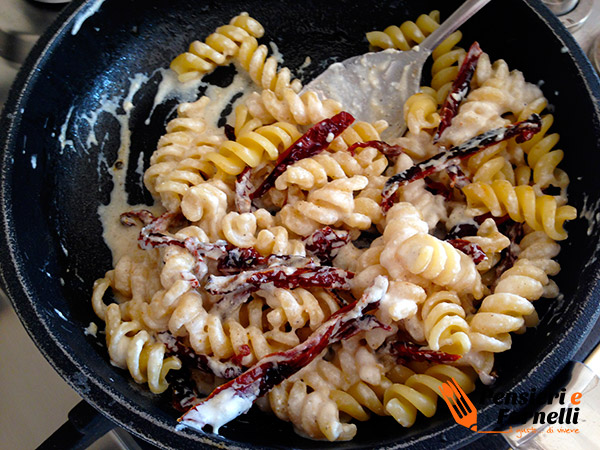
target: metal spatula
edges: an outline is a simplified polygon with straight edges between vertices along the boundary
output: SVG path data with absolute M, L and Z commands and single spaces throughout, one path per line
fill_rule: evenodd
M 368 53 L 347 59 L 340 63 L 334 63 L 306 86 L 304 90 L 316 91 L 323 98 L 329 98 L 339 101 L 347 111 L 359 120 L 373 122 L 380 119 L 386 120 L 390 125 L 385 135 L 390 137 L 403 135 L 405 128 L 403 105 L 410 96 L 419 91 L 423 65 L 433 50 L 445 39 L 468 19 L 491 0 L 467 0 L 444 22 L 419 45 L 408 51 L 389 50 Z

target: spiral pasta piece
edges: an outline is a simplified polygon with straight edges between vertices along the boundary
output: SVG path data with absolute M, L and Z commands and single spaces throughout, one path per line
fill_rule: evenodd
M 400 262 L 412 273 L 425 278 L 440 286 L 451 288 L 460 295 L 471 294 L 477 299 L 482 297 L 484 289 L 480 276 L 471 258 L 448 243 L 428 234 L 419 233 L 412 236 L 402 243 L 398 250 Z
M 467 201 L 469 209 L 477 215 L 489 212 L 494 216 L 499 217 L 507 214 L 516 222 L 525 223 L 537 231 L 543 231 L 551 238 L 555 240 L 563 240 L 567 238 L 567 233 L 563 227 L 565 221 L 575 219 L 577 215 L 575 208 L 569 205 L 558 206 L 556 198 L 549 195 L 538 195 L 533 187 L 525 185 L 513 187 L 508 180 L 495 180 L 490 184 L 478 182 L 469 184 L 462 189 Z
M 310 191 L 306 201 L 303 200 L 284 206 L 278 214 L 282 224 L 288 229 L 301 236 L 306 236 L 325 225 L 338 227 L 342 225 L 365 230 L 371 226 L 372 218 L 368 214 L 380 207 L 376 204 L 370 209 L 370 200 L 359 202 L 354 200 L 354 192 L 365 188 L 368 183 L 368 178 L 358 175 L 353 177 L 335 180 L 331 181 L 321 188 Z
M 448 291 L 441 291 L 429 295 L 423 304 L 421 311 L 421 316 L 424 323 L 424 331 L 429 347 L 433 350 L 462 355 L 468 352 L 472 346 L 468 335 L 469 330 L 469 326 L 465 319 L 466 315 L 461 303 L 460 299 L 454 292 Z
M 384 390 L 390 383 L 384 375 L 385 369 L 370 345 L 362 343 L 360 339 L 354 338 L 344 342 L 337 348 L 336 357 L 333 362 L 341 371 L 344 376 L 344 383 L 334 387 L 329 396 L 334 399 L 339 409 L 357 420 L 366 420 L 370 412 L 381 416 L 386 415 L 383 403 Z
M 552 276 L 557 275 L 560 271 L 560 266 L 558 262 L 553 259 L 560 253 L 560 245 L 549 237 L 544 232 L 538 231 L 533 231 L 524 236 L 519 245 L 520 250 L 519 257 L 525 259 L 535 266 L 543 270 L 547 275 Z M 549 284 L 544 287 L 544 292 L 543 296 L 551 298 L 557 296 L 559 292 L 558 287 L 554 281 L 550 280 Z
M 265 124 L 265 123 L 251 115 L 246 104 L 240 104 L 235 108 L 234 121 L 234 130 L 235 136 L 240 136 L 246 134 L 255 130 Z
M 433 11 L 427 15 L 423 13 L 415 22 L 407 21 L 398 26 L 389 26 L 383 31 L 368 32 L 366 36 L 371 46 L 383 49 L 393 48 L 404 51 L 409 50 L 420 43 L 430 34 L 439 27 L 440 17 L 439 11 Z M 447 38 L 433 51 L 432 56 L 433 62 L 431 87 L 437 104 L 442 104 L 450 91 L 452 84 L 458 73 L 459 65 L 466 54 L 465 50 L 456 46 L 462 38 L 462 32 L 456 31 Z
M 305 246 L 302 240 L 291 238 L 286 228 L 282 226 L 276 226 L 261 230 L 256 237 L 255 247 L 259 253 L 265 256 L 272 255 L 290 255 L 305 256 L 306 254 Z
M 246 105 L 251 115 L 264 123 L 270 123 L 276 121 L 285 122 L 300 125 L 306 125 L 313 124 L 325 119 L 333 116 L 341 111 L 341 105 L 336 101 L 329 99 L 321 100 L 315 92 L 311 91 L 307 91 L 300 95 L 291 88 L 284 88 L 279 96 L 274 92 L 267 89 L 263 90 L 261 94 L 255 93 L 251 94 L 246 101 Z
M 466 393 L 472 392 L 476 386 L 470 376 L 459 368 L 447 365 L 433 365 L 422 373 L 414 373 L 404 381 L 391 384 L 384 393 L 384 403 L 386 412 L 392 416 L 402 427 L 410 427 L 415 423 L 418 411 L 427 417 L 432 417 L 437 409 L 437 398 L 442 396 L 439 386 L 453 377 Z
M 265 333 L 265 337 L 271 341 L 291 347 L 299 344 L 301 335 L 307 332 L 306 327 L 313 331 L 339 309 L 338 303 L 334 297 L 324 290 L 315 290 L 311 291 L 300 288 L 289 290 L 277 288 L 267 291 L 259 291 L 256 295 L 264 300 L 265 304 L 271 309 L 266 313 L 266 319 L 270 327 Z
M 471 330 L 470 334 L 474 350 L 491 352 L 495 353 L 508 350 L 511 344 L 510 332 L 521 332 L 525 326 L 533 326 L 538 322 L 532 302 L 544 295 L 544 288 L 549 282 L 548 278 L 544 271 L 536 267 L 527 260 L 519 259 L 516 264 L 502 275 L 492 295 L 486 297 L 477 313 L 471 319 L 470 324 Z
M 326 439 L 330 441 L 344 441 L 352 439 L 356 433 L 356 425 L 347 422 L 340 417 L 340 410 L 334 399 L 331 398 L 332 387 L 342 384 L 343 375 L 337 367 L 321 359 L 317 359 L 290 379 L 285 381 L 271 390 L 268 395 L 271 410 L 282 420 L 291 422 L 299 432 L 313 439 Z
M 426 185 L 424 180 L 416 180 L 399 188 L 399 200 L 412 204 L 419 212 L 431 230 L 435 229 L 438 223 L 447 219 L 446 199 L 441 195 L 436 195 L 426 189 Z M 401 154 L 396 161 L 395 170 L 400 171 L 408 169 L 414 164 L 411 158 L 405 154 Z
M 293 79 L 290 70 L 285 67 L 278 70 L 278 64 L 277 59 L 273 56 L 267 57 L 268 51 L 265 45 L 259 45 L 255 37 L 248 35 L 242 42 L 236 57 L 236 59 L 240 64 L 248 73 L 253 81 L 263 89 L 267 89 L 273 91 L 277 96 L 281 96 L 284 89 L 290 88 L 295 92 L 299 92 L 303 86 L 299 79 Z
M 106 341 L 111 362 L 116 366 L 123 369 L 128 369 L 135 382 L 142 384 L 147 382 L 150 389 L 153 393 L 163 393 L 167 388 L 166 376 L 170 370 L 177 370 L 181 368 L 181 361 L 175 356 L 165 357 L 166 350 L 164 344 L 158 342 L 136 321 L 123 321 L 118 304 L 110 304 L 106 310 Z
M 314 439 L 343 440 L 351 439 L 356 432 L 356 425 L 346 422 L 352 418 L 363 421 L 369 418 L 368 410 L 380 415 L 386 415 L 382 403 L 384 388 L 383 366 L 379 364 L 373 351 L 356 339 L 352 339 L 338 346 L 335 360 L 327 361 L 321 357 L 272 390 L 268 395 L 271 408 L 279 418 L 292 422 L 298 430 Z
M 490 181 L 498 177 L 499 173 L 503 172 L 503 164 L 500 164 L 500 158 L 506 159 L 504 152 L 507 146 L 507 142 L 501 142 L 501 143 L 493 145 L 478 152 L 469 158 L 466 165 L 469 173 L 473 181 Z M 496 160 L 488 166 L 484 165 L 492 160 Z M 481 173 L 476 180 L 475 178 L 481 169 Z
M 211 71 L 218 66 L 226 65 L 238 52 L 243 41 L 248 37 L 261 38 L 264 34 L 264 29 L 260 23 L 244 12 L 232 19 L 228 25 L 223 25 L 206 38 L 205 42 L 195 41 L 190 44 L 188 51 L 177 56 L 171 63 L 170 67 L 178 74 L 179 80 L 183 82 L 195 79 Z
M 500 276 L 492 294 L 485 297 L 477 313 L 471 317 L 469 334 L 472 344 L 472 354 L 464 360 L 469 363 L 478 371 L 484 382 L 488 381 L 488 376 L 493 366 L 493 353 L 503 352 L 510 349 L 512 342 L 510 332 L 523 332 L 525 327 L 536 326 L 538 318 L 532 303 L 543 296 L 553 296 L 557 294 L 553 289 L 547 290 L 546 288 L 553 285 L 546 272 L 535 263 L 523 257 L 530 256 L 536 252 L 531 250 L 527 255 L 520 254 L 514 265 Z M 540 232 L 533 239 L 548 238 Z M 525 242 L 525 247 L 532 244 L 531 239 Z
M 378 176 L 384 171 L 388 164 L 387 159 L 372 147 L 365 147 L 356 157 L 347 152 L 342 151 L 334 153 L 325 151 L 313 157 L 302 159 L 289 166 L 277 179 L 274 186 L 279 190 L 284 190 L 291 186 L 297 186 L 301 189 L 306 190 L 323 187 L 331 180 L 347 178 L 357 175 L 372 176 Z
M 399 27 L 394 25 L 388 27 L 382 31 L 373 31 L 366 34 L 367 39 L 371 46 L 382 49 L 388 49 L 392 48 L 404 51 L 409 50 L 416 45 L 421 43 L 426 37 L 438 27 L 440 18 L 439 11 L 433 11 L 427 15 L 424 14 L 419 17 L 416 22 L 410 21 L 403 22 Z
M 419 212 L 412 204 L 405 202 L 400 202 L 393 206 L 387 213 L 387 223 L 384 230 L 383 237 L 383 241 L 384 247 L 380 253 L 380 263 L 390 275 L 394 279 L 401 279 L 405 276 L 407 271 L 401 262 L 399 250 L 404 241 L 418 233 L 427 233 L 429 228 Z
M 555 148 L 559 141 L 560 137 L 558 133 L 553 133 L 549 134 L 548 132 L 555 118 L 551 114 L 542 115 L 542 129 L 530 140 L 520 145 L 527 155 L 527 162 L 533 173 L 533 181 L 535 185 L 542 189 L 552 185 L 563 189 L 567 187 L 569 183 L 568 175 L 563 170 L 556 168 L 564 157 L 564 151 Z
M 386 269 L 380 262 L 380 258 L 381 254 L 384 249 L 384 245 L 383 238 L 380 237 L 373 241 L 370 247 L 366 249 L 359 255 L 353 268 L 353 272 L 355 273 L 355 277 L 350 281 L 352 294 L 359 299 L 365 289 L 369 287 L 373 279 L 380 275 L 389 275 Z
M 444 145 L 451 146 L 459 145 L 467 140 L 488 130 L 505 126 L 510 122 L 509 115 L 519 116 L 525 110 L 530 110 L 527 106 L 533 104 L 537 105 L 544 98 L 539 86 L 526 82 L 522 73 L 516 70 L 510 71 L 505 61 L 499 60 L 491 64 L 489 58 L 486 54 L 481 54 L 474 77 L 476 87 L 471 91 L 461 106 L 450 127 L 446 128 L 441 137 L 441 141 Z
M 221 219 L 221 232 L 223 239 L 237 247 L 245 248 L 254 247 L 257 242 L 256 234 L 258 229 L 260 232 L 270 230 L 274 225 L 274 220 L 270 213 L 264 209 L 259 209 L 251 213 L 245 213 L 229 212 Z
M 206 156 L 206 160 L 211 161 L 220 170 L 227 174 L 238 175 L 248 166 L 254 168 L 266 160 L 274 160 L 286 149 L 302 135 L 294 125 L 284 122 L 278 122 L 273 124 L 260 127 L 254 130 L 238 136 L 236 140 L 223 143 L 217 151 L 210 152 Z
M 407 99 L 404 105 L 404 115 L 407 127 L 411 132 L 417 134 L 424 130 L 430 130 L 436 128 L 439 124 L 441 120 L 438 110 L 438 103 L 435 96 L 436 92 L 432 89 L 422 89 L 422 92 L 414 94 Z
M 123 304 L 130 303 L 144 303 L 149 302 L 153 295 L 160 289 L 159 276 L 160 273 L 159 262 L 155 255 L 151 253 L 146 253 L 143 258 L 139 259 L 129 255 L 124 255 L 117 263 L 114 268 L 106 272 L 105 276 L 97 280 L 94 284 L 92 298 L 92 305 L 95 313 L 100 319 L 105 320 L 106 310 L 107 306 L 103 299 L 107 291 L 110 287 L 114 296 Z
M 220 238 L 221 226 L 221 222 L 233 201 L 233 193 L 230 187 L 220 180 L 216 179 L 211 179 L 213 180 L 202 183 L 187 190 L 183 196 L 181 202 L 181 210 L 184 216 L 189 220 L 198 224 L 207 234 L 211 241 L 215 241 Z
M 388 123 L 384 120 L 380 120 L 372 123 L 361 121 L 357 121 L 347 128 L 329 144 L 329 150 L 337 152 L 338 151 L 346 150 L 352 145 L 364 142 L 381 140 L 381 133 L 388 128 Z
M 274 340 L 266 334 L 265 323 L 264 301 L 260 298 L 256 298 L 245 304 L 234 314 L 230 315 L 226 318 L 221 318 L 221 314 L 211 313 L 203 303 L 203 299 L 198 292 L 191 290 L 181 297 L 169 320 L 169 331 L 176 336 L 186 336 L 192 348 L 197 354 L 209 356 L 221 361 L 224 361 L 236 356 L 244 366 L 250 366 L 260 359 L 269 354 L 290 348 L 290 346 Z
M 191 187 L 204 182 L 205 178 L 214 174 L 214 167 L 204 158 L 224 141 L 223 133 L 208 126 L 204 116 L 204 111 L 210 100 L 206 97 L 202 97 L 197 102 L 181 104 L 178 108 L 178 115 L 168 123 L 166 129 L 167 133 L 160 138 L 156 151 L 152 154 L 149 167 L 144 174 L 144 184 L 153 195 L 159 196 L 164 206 L 170 211 L 178 211 L 182 195 Z
M 501 252 L 511 244 L 510 239 L 498 231 L 497 225 L 493 219 L 488 218 L 480 225 L 475 236 L 465 236 L 463 239 L 479 246 L 486 255 L 486 259 L 478 264 L 477 265 L 477 269 L 482 273 L 495 266 L 501 260 Z

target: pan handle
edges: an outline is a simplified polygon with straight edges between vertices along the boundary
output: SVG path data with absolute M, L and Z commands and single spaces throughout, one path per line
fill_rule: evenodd
M 60 449 L 71 450 L 85 449 L 117 426 L 101 414 L 86 402 L 82 400 L 68 413 L 68 420 L 41 444 L 37 450 L 56 450 Z

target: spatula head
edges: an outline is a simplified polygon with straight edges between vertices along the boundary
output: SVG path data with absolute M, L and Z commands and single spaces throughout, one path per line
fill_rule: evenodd
M 403 107 L 407 99 L 419 90 L 423 64 L 430 53 L 416 48 L 410 51 L 387 50 L 380 52 L 372 52 L 350 58 L 339 63 L 334 63 L 306 86 L 305 90 L 315 91 L 323 98 L 329 98 L 339 101 L 346 111 L 350 112 L 358 120 L 372 122 L 383 119 L 391 125 L 383 135 L 388 138 L 401 135 L 405 129 Z

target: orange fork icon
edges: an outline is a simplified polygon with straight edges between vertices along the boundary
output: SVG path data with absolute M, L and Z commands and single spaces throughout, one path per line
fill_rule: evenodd
M 453 377 L 452 379 L 440 385 L 439 387 L 442 397 L 448 406 L 453 417 L 458 424 L 471 430 L 478 433 L 507 433 L 511 431 L 512 427 L 508 430 L 504 431 L 477 431 L 477 409 Z

